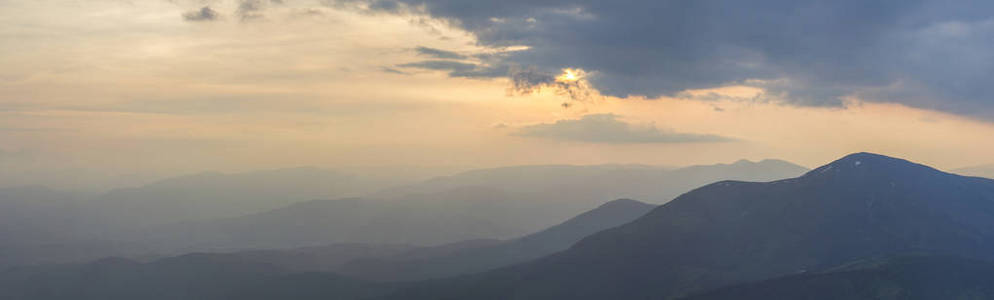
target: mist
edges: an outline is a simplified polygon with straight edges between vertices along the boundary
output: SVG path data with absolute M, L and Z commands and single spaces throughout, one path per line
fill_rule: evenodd
M 0 299 L 92 299 L 668 299 L 812 299 L 994 299 L 994 156 L 994 112 L 988 80 L 994 72 L 994 5 L 981 1 L 737 1 L 441 0 L 45 0 L 0 0 Z

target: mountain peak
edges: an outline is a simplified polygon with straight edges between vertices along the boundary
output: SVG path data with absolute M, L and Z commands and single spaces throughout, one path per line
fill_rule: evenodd
M 935 174 L 941 172 L 933 168 L 906 160 L 873 153 L 862 152 L 847 155 L 831 163 L 813 170 L 804 175 L 804 177 L 820 177 L 840 175 L 847 177 L 858 178 L 870 176 L 909 176 L 919 174 Z
M 622 198 L 607 202 L 599 206 L 598 208 L 616 207 L 623 206 L 651 206 L 651 205 L 643 202 L 631 199 L 626 198 Z
M 734 162 L 733 165 L 740 165 L 755 164 L 755 162 L 745 159 L 741 159 L 739 160 Z
M 859 152 L 847 155 L 837 161 L 837 162 L 848 161 L 859 161 L 863 160 L 868 161 L 881 161 L 900 162 L 911 163 L 905 160 L 879 154 L 866 152 Z

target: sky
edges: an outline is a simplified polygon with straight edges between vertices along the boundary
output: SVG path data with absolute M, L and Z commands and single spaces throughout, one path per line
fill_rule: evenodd
M 640 164 L 677 166 L 775 158 L 815 167 L 852 152 L 868 151 L 897 156 L 947 169 L 994 163 L 994 105 L 989 88 L 994 74 L 994 4 L 983 1 L 904 0 L 900 1 L 700 1 L 480 0 L 2 0 L 0 8 L 0 186 L 35 184 L 71 187 L 128 185 L 173 175 L 210 170 L 228 172 L 306 166 L 353 170 L 397 167 L 449 171 L 522 164 Z

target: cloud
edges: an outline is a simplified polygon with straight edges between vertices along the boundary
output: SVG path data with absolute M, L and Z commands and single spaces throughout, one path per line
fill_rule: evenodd
M 262 0 L 241 0 L 238 6 L 236 13 L 242 21 L 254 20 L 263 18 L 263 14 L 259 13 L 263 9 L 264 1 Z
M 192 22 L 217 21 L 220 17 L 219 13 L 208 6 L 205 6 L 200 9 L 186 12 L 182 15 L 184 20 Z
M 566 101 L 562 105 L 565 109 L 572 106 L 571 101 L 586 101 L 596 99 L 601 96 L 589 83 L 586 79 L 579 79 L 567 81 L 557 80 L 556 75 L 540 71 L 533 67 L 523 68 L 516 65 L 503 64 L 494 61 L 492 57 L 478 57 L 482 62 L 478 64 L 449 60 L 428 60 L 402 64 L 395 66 L 402 68 L 413 68 L 448 72 L 448 76 L 455 77 L 483 79 L 502 77 L 508 77 L 512 83 L 508 89 L 508 95 L 522 95 L 534 93 L 542 89 L 549 89 L 558 95 L 565 97 Z M 384 72 L 400 74 L 409 74 L 392 68 L 381 68 Z M 579 74 L 583 74 L 582 70 L 570 70 Z
M 380 69 L 382 72 L 395 74 L 404 75 L 410 75 L 409 73 L 395 69 L 396 68 L 386 67 L 381 67 Z
M 754 85 L 769 90 L 764 98 L 797 105 L 842 106 L 846 97 L 855 96 L 871 101 L 897 102 L 917 107 L 994 118 L 994 102 L 990 101 L 989 80 L 994 74 L 994 19 L 988 12 L 994 8 L 994 1 L 960 0 L 953 5 L 941 0 L 890 0 L 869 2 L 858 0 L 769 0 L 747 1 L 723 0 L 653 0 L 629 1 L 565 0 L 536 1 L 524 0 L 479 0 L 468 6 L 462 1 L 440 0 L 336 0 L 334 5 L 389 13 L 427 16 L 446 21 L 475 35 L 480 45 L 492 47 L 527 46 L 527 50 L 512 52 L 490 65 L 534 68 L 538 73 L 554 74 L 566 67 L 579 68 L 598 74 L 589 80 L 602 94 L 616 96 L 637 95 L 651 97 L 736 84 Z
M 423 69 L 456 72 L 465 72 L 471 70 L 476 69 L 476 65 L 474 64 L 448 60 L 425 60 L 427 61 L 422 61 L 397 65 L 398 67 Z
M 518 93 L 523 94 L 531 93 L 545 86 L 553 84 L 555 80 L 554 75 L 537 70 L 535 67 L 523 68 L 519 66 L 514 66 L 509 69 L 508 76 L 512 83 L 512 90 Z
M 467 63 L 458 61 L 446 60 L 426 60 L 415 62 L 396 65 L 396 67 L 404 68 L 412 68 L 428 70 L 445 71 L 452 77 L 475 78 L 491 78 L 507 76 L 508 72 L 508 67 L 504 66 L 495 66 L 484 64 Z
M 431 70 L 436 70 L 447 71 L 455 73 L 461 73 L 470 71 L 476 69 L 478 65 L 454 61 L 442 60 L 429 60 L 403 64 L 398 65 L 398 67 L 411 68 L 417 68 Z
M 585 142 L 591 143 L 624 144 L 669 143 L 701 143 L 734 141 L 733 139 L 715 135 L 679 133 L 667 130 L 657 129 L 655 125 L 637 126 L 618 120 L 618 116 L 613 114 L 591 114 L 578 119 L 560 120 L 553 123 L 540 124 L 522 127 L 511 134 L 517 136 Z
M 263 19 L 266 16 L 261 12 L 265 10 L 268 4 L 284 5 L 284 0 L 240 0 L 236 13 L 242 21 L 247 21 Z
M 363 101 L 343 101 L 328 105 L 324 101 L 299 95 L 278 93 L 265 95 L 223 95 L 188 97 L 159 97 L 95 105 L 56 106 L 51 110 L 82 112 L 103 112 L 194 116 L 217 115 L 229 115 L 251 113 L 277 113 L 318 114 L 331 116 L 344 115 L 352 116 L 416 111 L 432 108 L 433 104 L 416 102 L 410 103 L 400 103 L 368 99 Z M 72 128 L 8 128 L 0 127 L 0 132 L 17 130 L 22 131 L 72 131 Z M 288 106 L 284 100 L 292 97 L 298 103 Z
M 467 58 L 466 56 L 452 51 L 438 49 L 421 46 L 415 47 L 415 50 L 418 54 L 435 58 L 442 59 L 463 59 Z

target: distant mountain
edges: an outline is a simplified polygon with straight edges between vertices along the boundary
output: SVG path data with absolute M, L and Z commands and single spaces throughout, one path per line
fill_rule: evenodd
M 675 169 L 635 165 L 571 166 L 563 165 L 539 166 L 523 166 L 476 170 L 445 177 L 440 177 L 418 184 L 383 191 L 368 196 L 373 199 L 395 199 L 399 202 L 428 202 L 442 194 L 455 201 L 443 201 L 447 207 L 458 205 L 460 211 L 470 213 L 479 218 L 487 218 L 506 227 L 519 229 L 511 236 L 518 236 L 544 229 L 603 204 L 605 199 L 628 198 L 655 204 L 665 203 L 679 195 L 706 184 L 722 180 L 741 180 L 764 181 L 795 177 L 805 173 L 807 169 L 787 162 L 776 160 L 767 160 L 756 162 L 742 160 L 734 163 L 687 167 Z M 487 199 L 486 209 L 479 209 L 483 203 L 479 199 Z M 499 193 L 500 196 L 479 195 L 480 191 L 492 195 Z
M 785 299 L 829 300 L 841 299 L 856 300 L 898 299 L 917 300 L 946 299 L 994 299 L 994 264 L 985 261 L 948 257 L 913 256 L 895 258 L 859 268 L 828 272 L 795 275 L 718 289 L 682 299 L 685 300 L 752 300 Z
M 90 260 L 110 255 L 120 255 L 140 250 L 139 246 L 128 243 L 110 241 L 87 235 L 86 226 L 93 223 L 86 215 L 80 212 L 81 195 L 40 186 L 24 186 L 0 189 L 0 268 L 14 265 L 39 264 L 72 261 Z
M 570 244 L 591 233 L 628 222 L 651 210 L 654 206 L 631 200 L 616 200 L 542 232 L 505 242 L 475 240 L 434 247 L 415 247 L 400 245 L 378 245 L 346 244 L 285 250 L 267 250 L 212 254 L 200 253 L 164 258 L 146 264 L 124 259 L 106 259 L 86 264 L 13 268 L 0 273 L 0 298 L 5 299 L 327 299 L 361 299 L 385 295 L 394 290 L 411 284 L 377 283 L 319 271 L 335 270 L 348 260 L 380 258 L 430 267 L 424 270 L 431 275 L 445 275 L 449 272 L 464 272 L 482 268 L 491 268 L 535 258 L 567 248 Z M 451 264 L 452 268 L 433 268 L 425 263 Z M 405 276 L 425 276 L 421 274 L 401 274 Z
M 687 191 L 715 181 L 731 180 L 768 181 L 799 176 L 809 169 L 781 160 L 764 160 L 757 162 L 741 160 L 731 164 L 699 165 L 682 168 L 670 168 L 636 165 L 601 165 L 587 166 L 553 165 L 521 166 L 474 170 L 450 176 L 440 177 L 418 184 L 385 190 L 373 197 L 389 198 L 408 194 L 431 193 L 462 187 L 478 186 L 519 193 L 543 195 L 548 201 L 559 200 L 586 204 L 597 203 L 584 210 L 589 210 L 605 199 L 637 199 L 651 203 L 664 203 Z
M 342 266 L 337 272 L 354 277 L 379 281 L 418 280 L 445 277 L 488 270 L 538 258 L 567 249 L 582 238 L 594 233 L 630 222 L 650 211 L 655 206 L 628 199 L 621 199 L 606 203 L 591 211 L 582 214 L 560 224 L 539 232 L 516 239 L 493 245 L 465 248 L 455 252 L 424 257 L 399 256 L 389 256 L 376 258 L 358 259 Z
M 113 190 L 89 202 L 87 208 L 103 218 L 131 227 L 232 217 L 267 211 L 298 202 L 317 199 L 329 199 L 355 196 L 388 186 L 394 182 L 385 183 L 355 175 L 317 168 L 294 168 L 230 174 L 210 172 L 167 179 L 139 187 Z
M 663 200 L 710 181 L 731 178 L 747 178 L 754 179 L 781 178 L 802 173 L 804 168 L 781 161 L 769 160 L 756 163 L 744 161 L 726 165 L 698 166 L 672 170 L 639 166 L 548 166 L 518 167 L 474 171 L 449 177 L 433 179 L 422 184 L 376 193 L 369 197 L 337 200 L 320 200 L 301 202 L 274 210 L 243 216 L 208 221 L 175 223 L 131 234 L 143 240 L 153 239 L 153 248 L 171 247 L 170 251 L 226 251 L 249 248 L 285 248 L 337 243 L 412 244 L 422 246 L 431 246 L 473 239 L 505 239 L 523 235 L 550 227 L 566 219 L 594 208 L 603 203 L 603 199 L 616 199 L 618 195 L 638 195 Z
M 481 192 L 470 198 L 457 197 L 452 199 L 445 195 L 430 201 L 420 201 L 414 198 L 407 201 L 386 201 L 356 198 L 333 200 L 317 200 L 298 203 L 282 208 L 262 213 L 203 222 L 183 223 L 155 228 L 151 231 L 138 233 L 142 239 L 156 248 L 191 251 L 209 250 L 214 251 L 297 247 L 339 243 L 436 245 L 458 241 L 496 237 L 512 237 L 523 229 L 513 226 L 514 212 L 489 208 L 503 204 L 500 194 L 489 194 Z M 502 218 L 505 222 L 497 222 L 493 220 Z M 447 206 L 446 201 L 457 201 Z
M 994 180 L 954 175 L 903 160 L 867 153 L 857 153 L 813 170 L 798 178 L 762 183 L 723 181 L 697 189 L 665 204 L 633 222 L 589 236 L 567 250 L 532 262 L 475 275 L 426 283 L 397 293 L 395 299 L 666 299 L 727 285 L 760 280 L 802 272 L 823 270 L 852 261 L 909 252 L 919 252 L 987 260 L 994 259 Z
M 470 240 L 430 247 L 423 247 L 401 244 L 336 244 L 289 249 L 252 250 L 223 253 L 199 254 L 226 260 L 234 260 L 272 265 L 292 272 L 303 272 L 334 271 L 353 277 L 381 280 L 418 279 L 453 275 L 499 267 L 539 257 L 565 249 L 583 237 L 598 231 L 626 223 L 649 211 L 654 206 L 631 200 L 616 200 L 546 230 L 520 238 L 506 241 L 494 240 Z M 325 228 L 330 232 L 336 231 L 334 222 L 343 220 L 343 215 L 328 215 L 329 212 L 356 212 L 357 210 L 348 206 L 368 204 L 358 199 L 337 201 L 332 200 L 307 202 L 295 205 L 294 211 L 282 212 L 294 217 L 280 216 L 273 218 L 280 220 L 290 218 L 328 222 L 324 225 L 304 224 L 304 228 Z M 321 237 L 323 233 L 309 232 L 302 235 L 298 243 L 309 237 Z M 254 236 L 264 238 L 268 233 L 246 233 L 246 238 Z M 278 232 L 268 238 L 277 239 Z M 358 219 L 367 216 L 358 214 Z M 255 219 L 248 223 L 257 224 Z M 331 205 L 332 210 L 323 205 Z M 308 216 L 304 212 L 315 213 Z M 234 224 L 240 228 L 244 224 Z M 285 231 L 293 233 L 293 228 Z M 242 221 L 238 218 L 230 221 Z
M 205 173 L 168 179 L 141 187 L 115 190 L 101 195 L 81 195 L 38 186 L 17 187 L 0 189 L 0 266 L 86 261 L 108 256 L 130 256 L 165 252 L 169 254 L 175 247 L 157 247 L 142 236 L 151 228 L 179 222 L 199 222 L 213 219 L 240 216 L 281 207 L 291 203 L 365 193 L 397 182 L 370 179 L 317 168 L 297 168 L 234 174 Z
M 15 242 L 20 243 L 43 242 L 65 238 L 72 235 L 72 230 L 77 220 L 65 212 L 63 208 L 77 199 L 70 193 L 55 190 L 40 186 L 24 186 L 22 187 L 0 188 L 0 248 L 5 243 Z
M 964 168 L 953 170 L 954 173 L 963 175 L 990 178 L 994 178 L 994 165 L 985 165 L 983 166 L 979 166 Z
M 297 272 L 307 272 L 330 271 L 335 270 L 345 263 L 358 259 L 396 256 L 418 251 L 423 248 L 407 245 L 383 244 L 332 244 L 330 245 L 316 246 L 288 249 L 253 250 L 225 253 L 203 254 L 206 255 L 225 256 L 235 259 L 250 262 L 270 264 L 285 269 Z
M 293 272 L 337 272 L 344 264 L 357 260 L 384 258 L 414 260 L 447 256 L 465 249 L 488 247 L 502 242 L 498 240 L 470 240 L 440 246 L 428 247 L 420 247 L 408 245 L 388 244 L 336 244 L 289 249 L 251 250 L 234 252 L 201 253 L 202 256 L 214 256 L 219 258 L 272 265 Z
M 233 174 L 207 173 L 178 177 L 134 188 L 120 189 L 101 195 L 69 201 L 34 201 L 39 197 L 21 193 L 0 204 L 0 217 L 8 222 L 0 230 L 0 254 L 11 264 L 73 262 L 111 255 L 133 256 L 139 254 L 172 255 L 188 252 L 302 247 L 338 243 L 407 244 L 431 246 L 473 239 L 509 239 L 544 229 L 600 205 L 604 199 L 627 197 L 661 203 L 696 186 L 720 179 L 762 180 L 787 177 L 804 172 L 802 167 L 779 161 L 768 160 L 756 163 L 742 161 L 732 164 L 670 169 L 640 166 L 527 166 L 473 171 L 378 193 L 369 192 L 396 181 L 374 179 L 314 168 L 299 168 Z M 338 198 L 349 195 L 365 195 L 361 201 L 313 200 Z M 36 195 L 46 193 L 42 188 L 36 188 Z M 4 243 L 18 246 L 4 247 Z

